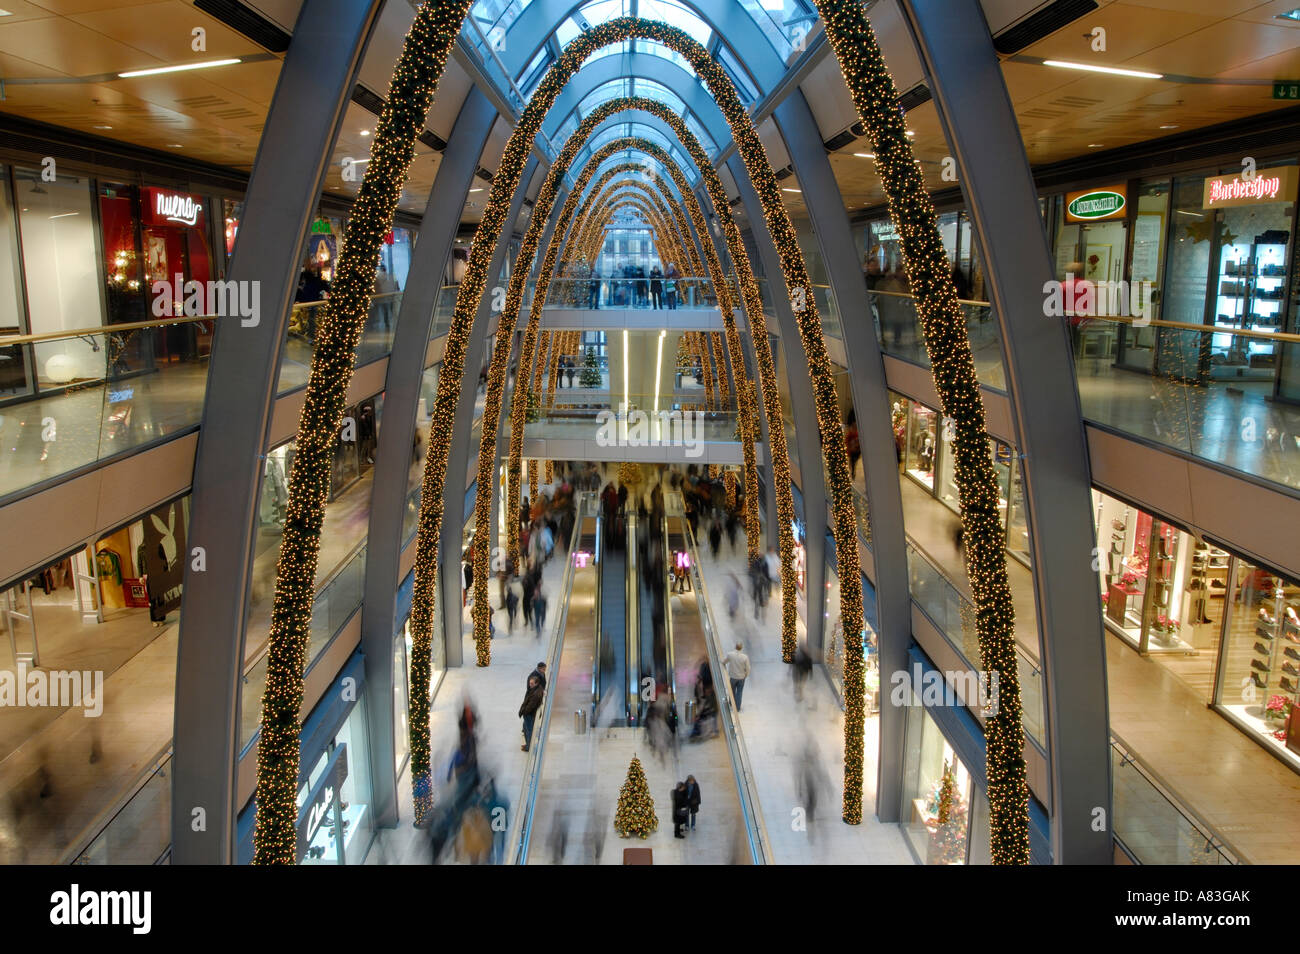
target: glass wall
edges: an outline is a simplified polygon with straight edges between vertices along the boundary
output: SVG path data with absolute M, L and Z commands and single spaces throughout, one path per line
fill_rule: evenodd
M 903 814 L 906 819 L 901 825 L 905 838 L 923 865 L 958 865 L 970 863 L 987 863 L 987 801 L 982 807 L 982 845 L 972 845 L 970 821 L 973 791 L 972 776 L 914 693 L 906 717 Z
M 23 707 L 4 706 L 0 732 L 0 863 L 68 864 L 112 818 L 121 798 L 135 791 L 169 747 L 172 738 L 176 656 L 189 518 L 188 496 L 160 506 L 0 590 L 0 671 L 28 692 Z M 147 809 L 143 800 L 115 822 L 117 843 L 135 842 L 139 853 L 151 862 L 163 854 L 169 826 L 157 824 L 163 801 Z M 32 687 L 49 686 L 34 697 Z
M 362 864 L 373 837 L 373 814 L 370 810 L 371 790 L 369 755 L 364 700 L 353 706 L 346 720 L 317 759 L 300 788 L 297 801 L 300 812 L 312 798 L 312 805 L 305 821 L 306 830 L 299 835 L 306 840 L 306 851 L 300 862 L 305 865 Z

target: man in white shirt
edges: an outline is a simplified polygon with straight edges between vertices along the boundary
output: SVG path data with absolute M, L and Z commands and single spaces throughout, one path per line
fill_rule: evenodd
M 750 672 L 750 664 L 747 656 L 742 650 L 742 644 L 737 642 L 734 650 L 728 653 L 724 659 L 724 663 L 729 680 L 737 711 L 741 711 L 741 703 L 745 681 Z
M 772 585 L 778 585 L 781 580 L 781 572 L 780 559 L 774 547 L 769 547 L 765 557 L 766 566 L 769 579 Z

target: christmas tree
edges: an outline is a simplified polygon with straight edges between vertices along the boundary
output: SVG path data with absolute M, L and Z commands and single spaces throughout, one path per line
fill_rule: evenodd
M 966 850 L 966 830 L 967 824 L 965 804 L 959 800 L 954 768 L 946 762 L 938 795 L 938 815 L 935 828 L 932 832 L 928 863 L 936 865 L 950 865 L 964 863 Z
M 644 839 L 657 830 L 658 820 L 654 812 L 654 805 L 646 777 L 639 759 L 634 756 L 631 761 L 626 780 L 620 792 L 614 823 L 615 830 L 621 837 L 638 836 Z
M 580 382 L 583 387 L 590 388 L 598 388 L 602 382 L 597 356 L 593 348 L 587 348 L 584 365 L 580 375 Z

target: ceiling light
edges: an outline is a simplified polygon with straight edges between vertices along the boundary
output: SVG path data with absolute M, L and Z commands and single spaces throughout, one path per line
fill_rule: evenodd
M 242 61 L 237 58 L 226 59 L 138 70 L 119 73 L 117 78 L 131 78 L 183 71 L 195 70 L 220 66 L 237 64 Z
M 371 134 L 369 129 L 362 129 L 359 134 L 363 137 L 367 137 Z
M 468 191 L 472 194 L 474 193 L 478 193 L 484 191 L 483 188 L 479 187 L 481 188 L 474 188 Z
M 1087 148 L 1102 148 L 1104 144 L 1098 143 L 1091 143 L 1087 145 Z
M 178 149 L 183 148 L 183 145 L 179 143 L 171 143 L 166 145 L 169 148 Z
M 1165 130 L 1179 128 L 1179 124 L 1163 124 L 1158 127 Z
M 0 9 L 0 17 L 11 16 L 12 12 L 4 9 Z
M 875 155 L 872 153 L 867 153 L 857 152 L 852 155 L 858 157 L 868 159 L 875 159 Z
M 47 217 L 52 220 L 60 218 L 79 215 L 80 212 L 74 211 L 72 212 L 65 213 L 53 215 Z
M 1274 15 L 1274 18 L 1295 21 L 1300 21 L 1300 8 L 1296 8 L 1289 11 Z
M 802 190 L 795 188 L 783 187 L 782 191 L 793 193 L 800 193 Z
M 905 136 L 909 137 L 913 137 L 915 136 L 915 132 L 911 130 L 906 130 L 905 132 Z
M 1043 61 L 1043 65 L 1072 69 L 1148 79 L 1162 79 L 1164 74 L 1105 66 L 1048 59 Z

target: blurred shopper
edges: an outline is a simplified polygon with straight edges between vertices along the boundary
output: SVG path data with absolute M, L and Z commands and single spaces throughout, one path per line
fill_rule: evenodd
M 802 702 L 804 697 L 804 688 L 812 670 L 812 658 L 802 644 L 797 648 L 791 672 L 796 702 Z
M 541 638 L 543 628 L 545 624 L 547 609 L 547 602 L 539 580 L 534 592 L 533 603 L 533 621 L 537 640 Z
M 650 280 L 649 284 L 651 296 L 653 301 L 653 308 L 657 310 L 661 309 L 663 304 L 663 282 L 662 278 L 663 274 L 659 266 L 655 265 L 650 272 Z M 680 385 L 680 373 L 677 380 Z

